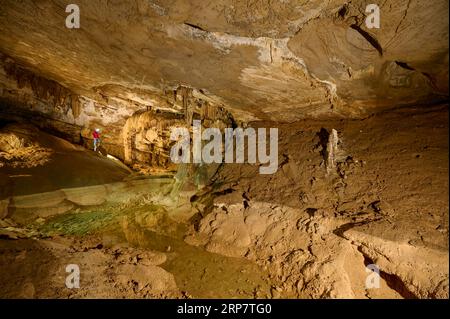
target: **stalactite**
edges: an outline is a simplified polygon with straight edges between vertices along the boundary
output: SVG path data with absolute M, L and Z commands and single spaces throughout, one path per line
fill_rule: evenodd
M 4 68 L 8 77 L 12 78 L 16 81 L 18 88 L 22 88 L 26 87 L 30 88 L 39 99 L 46 100 L 53 99 L 53 108 L 62 107 L 67 113 L 70 103 L 65 103 L 70 100 L 70 96 L 74 95 L 72 91 L 62 86 L 56 82 L 37 75 L 13 63 L 6 63 Z
M 185 86 L 180 86 L 176 91 L 180 90 L 182 97 L 183 108 L 186 121 L 186 124 L 191 125 L 194 111 L 193 110 L 191 103 L 192 93 L 192 88 L 184 87 Z
M 170 131 L 169 127 L 174 126 L 180 126 L 184 124 L 180 116 L 170 113 L 157 113 L 153 111 L 148 111 L 136 114 L 128 118 L 122 132 L 124 151 L 124 159 L 127 164 L 143 163 L 158 167 L 166 167 L 170 165 L 168 155 L 170 152 Z M 147 132 L 151 132 L 152 140 L 148 139 Z
M 77 119 L 81 113 L 81 105 L 77 95 L 73 95 L 69 97 L 72 99 L 70 99 L 72 112 L 74 119 Z

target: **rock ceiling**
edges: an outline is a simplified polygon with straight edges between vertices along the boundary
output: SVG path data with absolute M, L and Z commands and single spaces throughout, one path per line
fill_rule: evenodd
M 125 100 L 158 108 L 171 107 L 165 102 L 165 96 L 180 86 L 193 88 L 196 94 L 214 104 L 223 105 L 242 120 L 261 119 L 288 121 L 298 118 L 330 115 L 357 116 L 392 107 L 414 103 L 420 104 L 448 98 L 448 1 L 394 0 L 380 1 L 381 25 L 380 29 L 367 29 L 364 22 L 367 1 L 223 0 L 150 0 L 123 1 L 115 0 L 76 0 L 80 10 L 80 29 L 69 29 L 65 27 L 66 6 L 73 1 L 54 0 L 25 1 L 7 0 L 0 3 L 0 51 L 25 67 L 42 76 L 55 81 L 81 95 L 108 101 Z

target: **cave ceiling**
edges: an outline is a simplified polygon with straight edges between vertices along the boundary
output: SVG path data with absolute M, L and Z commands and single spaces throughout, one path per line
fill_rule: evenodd
M 149 104 L 156 108 L 170 107 L 163 98 L 181 86 L 192 88 L 196 93 L 212 103 L 225 106 L 238 118 L 245 120 L 264 119 L 287 121 L 299 118 L 333 115 L 348 117 L 365 115 L 375 111 L 408 104 L 420 104 L 448 98 L 448 0 L 422 1 L 418 0 L 400 1 L 386 0 L 380 2 L 380 28 L 368 29 L 365 24 L 365 7 L 370 2 L 362 1 L 226 0 L 183 0 L 121 1 L 115 0 L 77 1 L 80 11 L 80 29 L 68 29 L 65 24 L 67 5 L 74 1 L 11 1 L 0 1 L 0 52 L 25 67 L 70 89 L 78 94 L 94 98 L 128 100 L 143 105 Z

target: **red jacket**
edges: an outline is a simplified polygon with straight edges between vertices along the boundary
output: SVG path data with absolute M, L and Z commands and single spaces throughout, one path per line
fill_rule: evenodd
M 94 139 L 96 139 L 100 138 L 100 136 L 98 132 L 94 131 L 93 132 L 92 134 Z

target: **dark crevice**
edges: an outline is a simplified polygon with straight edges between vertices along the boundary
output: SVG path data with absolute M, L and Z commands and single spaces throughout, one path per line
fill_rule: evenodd
M 384 272 L 380 268 L 380 278 L 384 279 L 389 288 L 393 289 L 405 299 L 417 299 L 417 296 L 408 289 L 405 284 L 397 275 L 391 274 Z M 347 223 L 339 227 L 333 231 L 334 234 L 344 239 L 349 240 L 343 235 L 346 231 L 354 227 L 364 225 L 380 220 L 379 218 L 374 220 L 368 220 L 360 222 L 351 223 Z M 361 250 L 361 246 L 358 246 L 357 250 L 362 254 L 364 258 L 364 262 L 365 266 L 372 264 L 377 264 Z
M 229 188 L 228 188 L 220 191 L 218 191 L 212 192 L 212 195 L 217 196 L 219 196 L 229 194 L 236 190 Z M 190 197 L 190 202 L 192 203 L 200 200 L 203 194 L 199 195 L 200 194 L 194 194 L 194 195 Z
M 186 22 L 183 24 L 186 25 L 195 29 L 200 30 L 206 32 L 206 30 L 201 27 L 197 25 Z
M 344 239 L 348 240 L 344 235 L 345 232 L 350 229 L 358 226 L 362 226 L 370 223 L 375 222 L 380 220 L 380 218 L 376 219 L 366 220 L 365 221 L 357 222 L 346 223 L 336 228 L 333 232 L 336 235 Z
M 376 39 L 366 31 L 362 29 L 357 25 L 356 24 L 352 24 L 350 27 L 360 33 L 373 47 L 377 50 L 380 55 L 383 55 L 383 51 L 382 48 L 377 39 Z
M 384 279 L 389 288 L 394 290 L 401 295 L 404 299 L 417 299 L 417 296 L 410 291 L 399 277 L 395 275 L 384 272 L 380 270 L 380 278 Z M 360 222 L 351 223 L 347 223 L 342 225 L 334 230 L 333 233 L 338 236 L 347 240 L 348 240 L 344 235 L 345 232 L 353 227 L 365 225 L 379 220 L 381 219 L 375 219 L 373 220 L 368 220 Z M 362 254 L 364 258 L 364 262 L 365 266 L 372 264 L 376 263 L 370 258 L 362 251 L 361 246 L 358 246 L 358 251 Z
M 318 209 L 314 208 L 306 208 L 306 210 L 305 210 L 307 214 L 308 214 L 311 219 L 312 216 L 313 218 Z
M 436 90 L 438 90 L 434 78 L 428 73 L 419 71 L 409 65 L 405 62 L 399 61 L 395 61 L 396 65 L 397 65 L 407 70 L 411 71 L 415 71 L 419 72 L 425 77 L 426 77 L 432 87 Z
M 388 287 L 400 294 L 403 298 L 408 299 L 417 299 L 417 296 L 408 289 L 403 281 L 396 275 L 391 274 L 384 272 L 380 269 L 380 276 L 386 283 Z M 358 251 L 362 254 L 364 258 L 364 262 L 365 266 L 376 263 L 370 258 L 363 253 L 360 247 L 358 247 Z
M 325 160 L 326 160 L 327 156 L 327 146 L 330 134 L 325 128 L 321 128 L 319 132 L 315 135 L 317 135 L 319 139 L 319 144 L 316 146 L 321 146 L 321 150 L 320 153 Z
M 421 72 L 422 75 L 426 77 L 433 88 L 434 89 L 438 91 L 439 91 L 439 89 L 433 76 L 428 73 L 424 72 Z
M 188 222 L 192 225 L 193 225 L 195 231 L 199 231 L 200 225 L 200 223 L 203 218 L 204 217 L 202 213 L 197 213 L 195 214 L 189 218 Z
M 407 70 L 415 71 L 415 69 L 409 66 L 407 63 L 399 61 L 395 61 L 396 64 L 401 67 Z
M 342 18 L 346 18 L 345 17 L 348 11 L 347 8 L 347 6 L 345 5 L 341 7 L 338 12 L 338 17 Z

